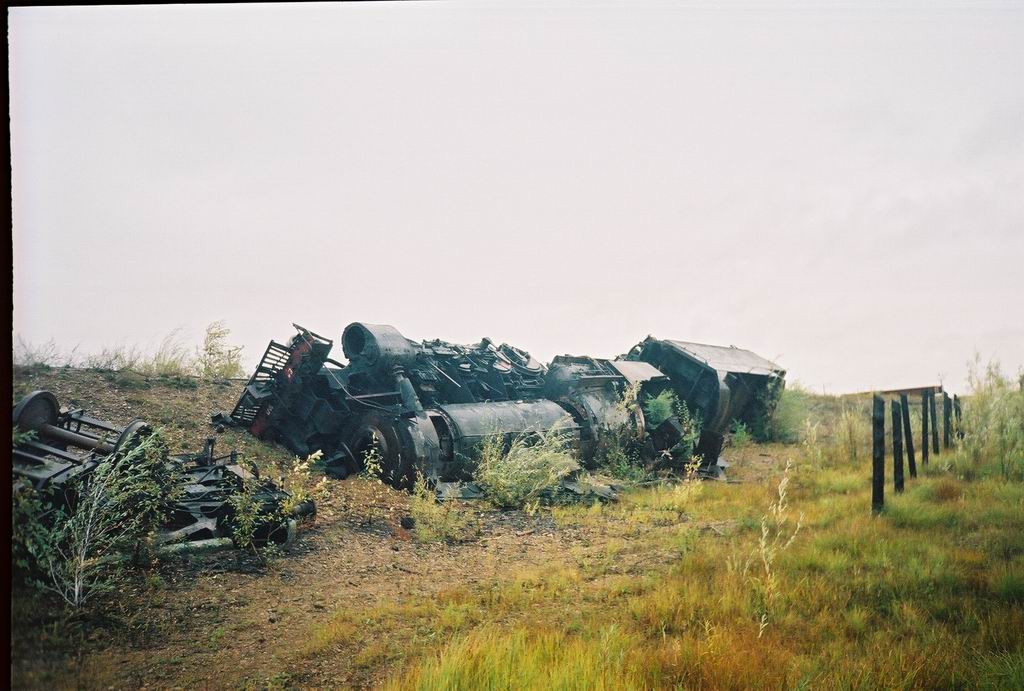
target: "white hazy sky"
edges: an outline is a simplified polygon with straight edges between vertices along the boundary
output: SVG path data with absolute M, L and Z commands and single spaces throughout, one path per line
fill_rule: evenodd
M 646 336 L 738 345 L 780 362 L 796 380 L 831 393 L 936 382 L 962 392 L 967 362 L 975 351 L 1013 371 L 1024 362 L 1024 14 L 1021 4 L 916 7 L 907 4 L 809 9 L 807 3 L 774 6 L 641 2 L 423 2 L 341 5 L 16 8 L 9 11 L 15 335 L 90 352 L 115 343 L 153 348 L 174 327 L 194 342 L 208 322 L 224 317 L 253 365 L 270 338 L 287 338 L 293 321 L 336 339 L 351 320 L 393 324 L 408 337 L 473 342 L 486 335 L 525 348 L 544 360 L 561 353 L 615 356 Z

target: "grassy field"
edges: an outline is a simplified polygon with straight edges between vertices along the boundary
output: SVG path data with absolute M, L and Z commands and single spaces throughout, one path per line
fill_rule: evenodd
M 885 512 L 871 516 L 866 418 L 853 403 L 815 401 L 815 418 L 797 443 L 726 448 L 731 482 L 682 483 L 633 489 L 615 504 L 545 508 L 532 515 L 467 503 L 458 508 L 472 529 L 459 543 L 420 543 L 398 523 L 409 511 L 410 497 L 363 478 L 331 483 L 319 517 L 284 556 L 265 567 L 231 556 L 153 565 L 118 593 L 73 616 L 28 591 L 15 591 L 12 650 L 14 683 L 17 687 L 161 687 L 270 688 L 315 687 L 418 689 L 1024 688 L 1024 484 L 1000 470 L 1020 446 L 983 445 L 977 459 L 951 449 L 937 455 L 899 497 L 888 490 Z M 120 423 L 137 414 L 173 427 L 175 441 L 198 448 L 209 431 L 205 415 L 232 402 L 241 385 L 181 385 L 150 379 L 126 381 L 76 370 L 16 370 L 15 393 L 43 387 Z M 288 460 L 287 454 L 231 431 L 222 443 L 237 445 L 268 467 Z
M 771 485 L 704 486 L 682 499 L 667 491 L 647 490 L 631 495 L 623 505 L 609 510 L 559 512 L 559 521 L 592 522 L 607 532 L 607 560 L 581 561 L 572 568 L 548 569 L 483 595 L 455 594 L 432 604 L 431 624 L 439 634 L 454 621 L 458 630 L 440 651 L 415 662 L 389 684 L 393 688 L 788 688 L 1024 688 L 1024 487 L 993 481 L 962 483 L 935 472 L 926 473 L 880 517 L 872 518 L 862 469 L 811 467 L 798 457 L 788 493 L 788 522 L 768 511 L 763 542 L 761 517 L 772 498 Z M 674 563 L 645 573 L 621 575 L 616 555 L 674 551 Z M 644 530 L 664 515 L 682 510 L 691 518 L 667 536 Z

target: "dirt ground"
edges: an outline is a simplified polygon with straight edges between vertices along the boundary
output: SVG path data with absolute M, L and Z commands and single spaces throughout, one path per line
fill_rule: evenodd
M 366 688 L 382 681 L 402 661 L 385 656 L 369 660 L 342 646 L 335 654 L 313 656 L 296 665 L 294 654 L 317 628 L 326 625 L 339 612 L 407 603 L 454 589 L 480 591 L 532 567 L 568 565 L 582 553 L 603 553 L 605 532 L 601 525 L 559 525 L 550 513 L 502 512 L 470 504 L 477 527 L 475 538 L 456 544 L 415 542 L 399 521 L 408 514 L 409 496 L 363 477 L 331 482 L 328 496 L 319 502 L 316 520 L 300 529 L 296 542 L 268 566 L 234 552 L 162 562 L 135 577 L 117 592 L 101 595 L 84 613 L 69 617 L 54 601 L 17 588 L 13 597 L 12 676 L 15 688 L 228 688 L 273 686 L 284 670 L 288 685 Z M 231 429 L 218 436 L 209 424 L 209 414 L 233 406 L 243 383 L 193 385 L 148 381 L 140 376 L 63 370 L 21 370 L 15 372 L 15 399 L 34 389 L 49 389 L 64 405 L 86 408 L 92 416 L 122 424 L 138 416 L 166 429 L 177 451 L 199 450 L 207 436 L 217 436 L 220 450 L 233 447 L 266 467 L 290 455 Z M 778 459 L 755 446 L 731 453 L 730 482 L 756 482 L 779 465 Z M 672 555 L 642 554 L 644 566 Z M 632 566 L 627 552 L 620 570 L 628 574 Z

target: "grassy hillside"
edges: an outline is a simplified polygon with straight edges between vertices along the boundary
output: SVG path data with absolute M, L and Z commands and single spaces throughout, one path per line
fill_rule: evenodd
M 24 587 L 15 591 L 12 650 L 14 686 L 281 688 L 293 687 L 480 688 L 1024 688 L 1024 485 L 994 470 L 992 453 L 1017 454 L 1020 446 L 994 446 L 973 460 L 949 450 L 934 459 L 901 497 L 890 494 L 884 514 L 871 516 L 866 417 L 832 400 L 816 400 L 802 443 L 727 447 L 731 481 L 639 487 L 614 504 L 543 509 L 531 515 L 470 503 L 459 507 L 471 529 L 460 543 L 419 543 L 400 523 L 410 510 L 410 497 L 366 478 L 331 482 L 315 523 L 305 528 L 294 546 L 267 566 L 236 554 L 160 563 L 138 572 L 126 586 L 73 616 Z M 44 387 L 100 417 L 123 423 L 137 415 L 165 427 L 180 447 L 196 450 L 210 433 L 208 414 L 232 405 L 242 384 L 202 384 L 130 375 L 36 368 L 15 370 L 15 394 Z M 271 472 L 290 455 L 233 430 L 219 438 Z

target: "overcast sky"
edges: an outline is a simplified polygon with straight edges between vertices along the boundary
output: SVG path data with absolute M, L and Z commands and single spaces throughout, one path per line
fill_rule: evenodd
M 790 378 L 832 393 L 944 382 L 963 392 L 967 362 L 975 351 L 1014 372 L 1024 361 L 1024 14 L 1021 4 L 975 9 L 740 9 L 651 2 L 420 2 L 342 5 L 19 8 L 9 10 L 15 336 L 87 351 L 118 343 L 152 348 L 176 326 L 192 342 L 213 319 L 226 319 L 252 367 L 270 338 L 287 339 L 293 321 L 336 339 L 352 320 L 392 324 L 410 338 L 474 342 L 484 335 L 525 348 L 543 360 L 562 353 L 616 356 L 646 336 L 746 347 L 787 367 Z

